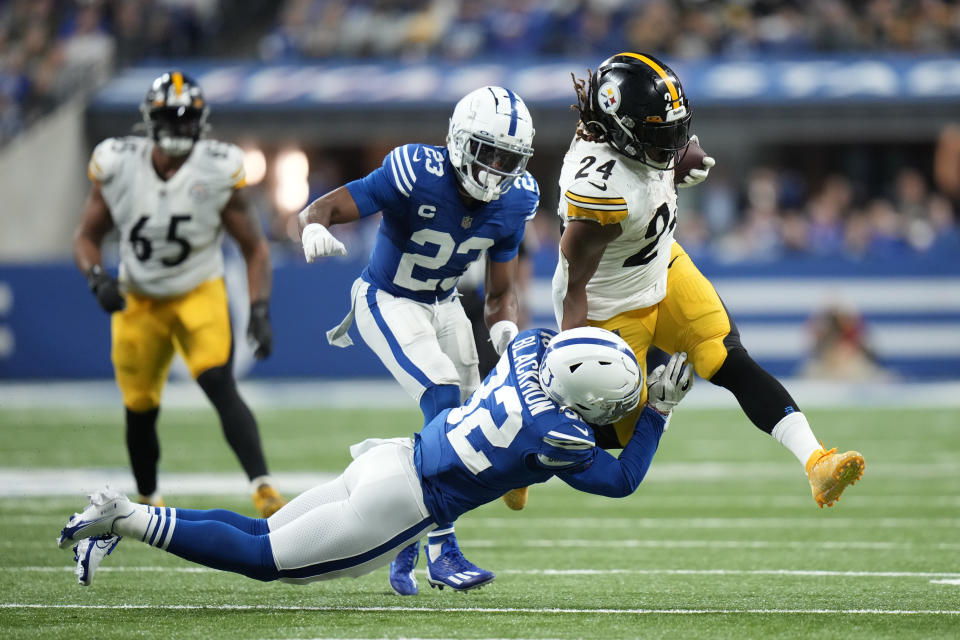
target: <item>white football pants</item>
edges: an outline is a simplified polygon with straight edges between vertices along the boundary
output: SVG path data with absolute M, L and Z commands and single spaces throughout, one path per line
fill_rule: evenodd
M 269 535 L 276 567 L 285 574 L 280 581 L 301 583 L 345 577 L 358 577 L 390 563 L 401 549 L 419 539 L 437 526 L 424 505 L 422 491 L 413 459 L 413 441 L 409 438 L 371 439 L 350 447 L 355 459 L 338 478 L 300 494 L 268 519 Z
M 460 389 L 462 403 L 479 385 L 478 356 L 471 324 L 457 296 L 453 295 L 446 301 L 430 304 L 394 296 L 358 278 L 355 282 L 352 291 L 356 325 L 363 339 L 407 392 L 418 402 L 426 388 L 439 385 L 457 385 Z

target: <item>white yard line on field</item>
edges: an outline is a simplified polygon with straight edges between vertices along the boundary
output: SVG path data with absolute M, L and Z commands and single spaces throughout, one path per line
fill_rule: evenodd
M 8 602 L 0 604 L 1 609 L 45 609 L 68 610 L 86 609 L 101 610 L 176 610 L 297 612 L 313 611 L 318 612 L 374 612 L 397 613 L 419 612 L 442 613 L 494 613 L 557 614 L 578 614 L 687 615 L 740 614 L 859 615 L 960 615 L 960 610 L 855 609 L 727 609 L 723 608 L 709 609 L 613 609 L 599 608 L 595 609 L 516 607 L 421 607 L 399 606 L 392 607 L 372 606 L 347 607 L 341 606 L 289 606 L 267 605 L 178 605 L 132 604 L 105 605 L 93 604 L 42 604 Z
M 505 575 L 583 576 L 628 575 L 685 575 L 708 576 L 767 576 L 879 578 L 923 578 L 939 584 L 960 584 L 960 573 L 954 572 L 882 571 L 793 570 L 785 569 L 762 569 L 748 570 L 726 569 L 501 569 L 496 572 Z M 97 573 L 222 573 L 216 570 L 204 567 L 122 566 L 100 566 Z M 40 566 L 12 567 L 0 567 L 0 571 L 7 572 L 62 573 L 73 572 L 73 565 L 60 567 Z
M 409 397 L 391 378 L 345 380 L 313 379 L 278 380 L 262 379 L 240 381 L 241 393 L 254 409 L 325 408 L 366 409 L 416 409 Z M 835 381 L 823 382 L 799 379 L 781 380 L 803 408 L 954 408 L 960 406 L 960 380 L 911 382 L 865 383 Z M 36 382 L 22 381 L 0 382 L 0 407 L 8 409 L 50 409 L 84 407 L 122 408 L 121 397 L 114 380 L 54 381 L 45 380 Z M 171 380 L 164 389 L 164 407 L 169 408 L 206 408 L 210 403 L 193 380 Z M 707 384 L 699 384 L 684 401 L 683 407 L 696 409 L 737 408 L 736 400 L 727 390 Z
M 131 473 L 127 467 L 95 468 L 50 468 L 0 467 L 0 497 L 53 496 L 83 496 L 108 484 L 120 491 L 134 493 L 135 489 Z M 794 465 L 770 463 L 720 462 L 655 462 L 645 479 L 644 484 L 734 480 L 747 476 L 787 480 L 801 477 Z M 227 495 L 247 493 L 247 480 L 239 469 L 235 472 L 207 473 L 182 473 L 160 472 L 159 485 L 165 495 Z M 935 478 L 941 481 L 952 478 L 960 478 L 960 460 L 917 464 L 888 462 L 872 465 L 867 472 L 873 478 L 892 478 L 909 477 L 914 480 Z M 275 484 L 282 492 L 293 495 L 334 478 L 338 474 L 327 472 L 280 472 L 272 474 Z M 953 506 L 957 496 L 938 496 L 937 500 L 945 506 Z M 901 498 L 904 504 L 922 504 L 925 498 L 921 496 Z M 727 498 L 722 496 L 710 496 L 711 504 L 722 504 Z M 550 479 L 550 488 L 563 486 L 558 479 Z M 729 499 L 741 505 L 743 496 L 734 495 Z M 761 498 L 764 504 L 776 504 L 771 497 Z M 809 501 L 808 493 L 804 491 L 803 500 Z M 786 498 L 788 506 L 795 498 Z

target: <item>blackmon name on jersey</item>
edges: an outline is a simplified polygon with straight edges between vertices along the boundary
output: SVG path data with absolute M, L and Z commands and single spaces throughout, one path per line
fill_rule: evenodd
M 628 310 L 649 307 L 661 301 L 666 293 L 666 275 L 677 222 L 677 199 L 672 170 L 659 171 L 614 151 L 606 144 L 575 139 L 566 154 L 559 181 L 561 196 L 557 211 L 565 223 L 574 220 L 586 220 L 602 224 L 619 224 L 623 232 L 607 246 L 596 270 L 586 287 L 589 320 L 602 321 Z M 566 281 L 555 283 L 555 287 L 565 289 Z M 561 267 L 557 275 L 565 274 Z
M 543 482 L 559 472 L 578 471 L 589 466 L 598 454 L 609 455 L 596 448 L 592 429 L 574 412 L 553 402 L 543 391 L 538 381 L 540 363 L 547 344 L 556 332 L 541 329 L 523 331 L 517 336 L 483 384 L 475 391 L 464 406 L 442 412 L 416 435 L 415 459 L 423 488 L 425 504 L 438 522 L 450 522 L 463 513 L 497 498 L 511 489 Z
M 242 151 L 234 145 L 207 139 L 198 141 L 185 162 L 172 177 L 164 181 L 156 172 L 151 157 L 154 141 L 143 137 L 107 138 L 95 148 L 88 166 L 89 178 L 98 183 L 120 237 L 120 279 L 126 289 L 151 297 L 169 297 L 187 293 L 202 283 L 223 274 L 221 214 L 234 189 L 243 187 L 245 182 Z
M 369 283 L 393 295 L 423 302 L 432 302 L 449 297 L 469 265 L 485 253 L 493 261 L 506 262 L 516 256 L 526 223 L 537 211 L 539 204 L 539 187 L 531 174 L 527 173 L 515 180 L 513 186 L 496 200 L 470 208 L 465 205 L 458 194 L 457 177 L 449 161 L 447 148 L 420 144 L 408 144 L 390 151 L 381 166 L 367 176 L 346 185 L 363 217 L 382 211 L 383 216 L 369 263 L 361 276 Z

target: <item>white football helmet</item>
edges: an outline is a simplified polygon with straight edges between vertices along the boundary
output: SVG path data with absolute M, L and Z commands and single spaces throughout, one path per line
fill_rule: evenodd
M 624 340 L 612 332 L 597 327 L 579 327 L 558 333 L 549 343 L 543 357 L 539 372 L 541 387 L 554 401 L 575 411 L 587 422 L 598 425 L 609 424 L 624 416 L 638 405 L 642 389 L 642 378 L 639 365 L 633 351 Z
M 447 143 L 450 160 L 466 193 L 479 201 L 489 202 L 498 198 L 511 187 L 515 179 L 523 175 L 528 161 L 533 153 L 532 141 L 535 132 L 530 114 L 522 99 L 510 90 L 494 86 L 486 86 L 471 92 L 458 102 L 450 119 Z

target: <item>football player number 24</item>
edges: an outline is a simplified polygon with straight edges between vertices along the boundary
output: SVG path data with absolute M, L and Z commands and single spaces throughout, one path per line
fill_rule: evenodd
M 482 451 L 477 451 L 467 438 L 470 433 L 478 428 L 493 447 L 508 448 L 522 428 L 522 405 L 516 389 L 513 385 L 504 384 L 509 367 L 503 370 L 499 367 L 474 394 L 468 404 L 451 410 L 447 417 L 447 423 L 457 425 L 446 433 L 451 445 L 466 467 L 476 475 L 493 465 Z M 487 408 L 478 406 L 480 402 L 492 393 L 497 402 L 505 411 L 505 416 L 496 418 Z
M 434 278 L 418 279 L 413 273 L 415 267 L 434 270 L 444 267 L 454 254 L 468 254 L 476 250 L 478 257 L 485 250 L 494 245 L 494 239 L 474 236 L 469 238 L 458 245 L 449 233 L 431 229 L 420 229 L 411 235 L 410 240 L 424 247 L 428 244 L 437 246 L 437 252 L 432 256 L 413 253 L 404 253 L 399 262 L 393 282 L 397 285 L 413 291 L 436 290 L 439 284 L 441 289 L 446 290 L 454 287 L 459 276 L 452 276 L 444 279 Z

